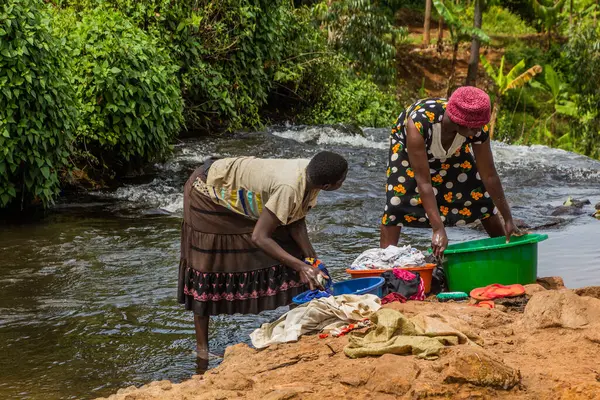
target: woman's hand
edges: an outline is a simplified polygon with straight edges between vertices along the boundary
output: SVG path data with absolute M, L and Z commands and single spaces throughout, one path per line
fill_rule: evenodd
M 512 236 L 522 236 L 526 234 L 528 234 L 528 232 L 524 231 L 522 231 L 515 225 L 513 219 L 508 219 L 510 220 L 505 221 L 505 225 L 506 243 L 509 243 L 511 235 Z
M 310 290 L 316 290 L 314 289 L 324 290 L 323 285 L 319 281 L 319 275 L 325 277 L 318 268 L 315 268 L 304 263 L 303 265 L 298 271 L 300 277 L 300 281 L 308 285 Z
M 448 245 L 448 238 L 444 227 L 433 230 L 432 237 L 432 247 L 433 253 L 436 258 L 441 258 Z

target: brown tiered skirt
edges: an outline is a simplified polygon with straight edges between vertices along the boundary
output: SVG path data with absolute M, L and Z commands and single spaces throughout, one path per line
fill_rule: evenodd
M 203 316 L 223 314 L 253 314 L 291 304 L 293 297 L 308 289 L 300 281 L 297 272 L 281 264 L 267 255 L 253 244 L 251 236 L 256 222 L 217 204 L 194 188 L 193 184 L 197 177 L 206 180 L 206 171 L 210 164 L 206 164 L 194 172 L 184 186 L 184 216 L 182 225 L 181 252 L 178 286 L 178 301 L 198 315 Z M 286 251 L 300 259 L 302 254 L 286 227 L 282 226 L 277 229 L 273 237 Z

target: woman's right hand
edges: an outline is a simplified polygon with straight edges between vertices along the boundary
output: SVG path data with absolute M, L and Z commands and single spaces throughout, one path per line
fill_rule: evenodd
M 308 285 L 310 290 L 316 290 L 314 289 L 324 290 L 324 287 L 318 282 L 318 277 L 321 273 L 319 269 L 313 267 L 306 264 L 302 264 L 304 265 L 300 268 L 298 270 L 301 282 L 302 282 Z
M 433 253 L 436 258 L 441 258 L 448 245 L 448 238 L 444 227 L 433 230 L 432 237 L 432 247 Z

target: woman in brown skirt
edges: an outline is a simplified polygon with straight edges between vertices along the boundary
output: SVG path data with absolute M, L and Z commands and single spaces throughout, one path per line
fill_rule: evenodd
M 290 304 L 293 297 L 309 288 L 313 289 L 320 286 L 317 280 L 319 272 L 304 262 L 303 257 L 317 257 L 308 237 L 305 220 L 306 213 L 315 205 L 320 190 L 331 191 L 339 189 L 346 177 L 348 167 L 346 159 L 336 153 L 320 152 L 311 159 L 261 159 L 250 157 L 211 159 L 195 171 L 186 183 L 184 191 L 184 218 L 182 226 L 181 256 L 179 272 L 178 301 L 194 312 L 198 358 L 208 359 L 208 329 L 210 316 L 221 314 L 254 314 Z

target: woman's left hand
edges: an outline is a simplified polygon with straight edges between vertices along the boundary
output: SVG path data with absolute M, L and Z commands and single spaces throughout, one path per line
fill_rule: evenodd
M 528 234 L 528 232 L 520 230 L 515 224 L 513 220 L 511 219 L 507 221 L 506 220 L 505 225 L 506 243 L 509 243 L 511 235 L 512 236 L 522 236 L 526 234 Z

